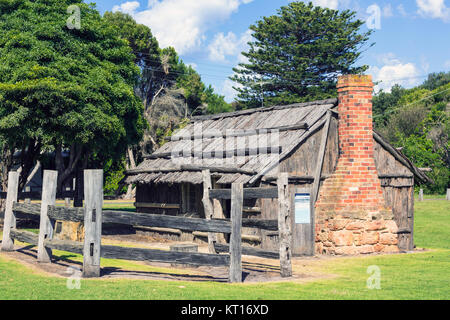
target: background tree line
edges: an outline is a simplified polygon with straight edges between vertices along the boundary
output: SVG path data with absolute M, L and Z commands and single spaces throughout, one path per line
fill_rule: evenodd
M 339 74 L 364 73 L 368 65 L 357 66 L 357 62 L 366 48 L 375 45 L 369 42 L 372 31 L 362 31 L 364 21 L 357 19 L 355 12 L 348 10 L 340 11 L 317 7 L 310 3 L 296 1 L 280 8 L 275 15 L 264 17 L 249 27 L 253 32 L 248 51 L 241 54 L 248 59 L 234 68 L 233 79 L 238 96 L 231 106 L 209 86 L 205 85 L 196 71 L 181 60 L 174 48 L 161 48 L 149 28 L 136 22 L 131 16 L 118 12 L 100 15 L 96 8 L 79 0 L 0 0 L 0 157 L 2 190 L 6 187 L 7 172 L 16 166 L 21 171 L 20 186 L 24 186 L 39 167 L 55 169 L 59 172 L 58 189 L 70 184 L 74 176 L 80 177 L 84 168 L 103 168 L 105 172 L 105 193 L 112 194 L 126 193 L 126 197 L 133 197 L 133 186 L 121 186 L 125 170 L 134 168 L 144 157 L 158 148 L 173 131 L 185 125 L 193 115 L 218 113 L 227 111 L 324 99 L 337 96 L 336 83 Z M 419 166 L 432 168 L 430 175 L 436 184 L 425 187 L 428 192 L 443 192 L 449 185 L 449 104 L 450 74 L 431 74 L 421 86 L 411 89 L 394 86 L 391 92 L 380 92 L 373 97 L 375 128 L 396 147 L 403 147 L 403 153 Z M 74 4 L 81 8 L 81 29 L 67 29 L 67 7 Z

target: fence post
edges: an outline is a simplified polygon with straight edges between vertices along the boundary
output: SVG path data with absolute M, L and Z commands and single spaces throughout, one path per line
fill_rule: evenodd
M 280 261 L 281 277 L 288 277 L 292 276 L 291 253 L 292 235 L 291 204 L 291 200 L 289 191 L 288 178 L 288 173 L 280 173 L 277 184 L 278 184 L 278 199 L 279 207 L 278 222 L 279 234 L 280 256 Z
M 42 193 L 42 197 L 40 215 L 40 222 L 38 242 L 38 255 L 37 253 L 38 262 L 46 263 L 51 262 L 52 253 L 52 249 L 44 247 L 44 241 L 47 239 L 52 239 L 53 235 L 55 221 L 49 218 L 47 214 L 49 205 L 55 205 L 56 199 L 57 179 L 58 175 L 57 171 L 44 170 L 43 179 Z
M 210 172 L 210 170 L 202 170 L 203 182 L 203 197 L 202 201 L 204 206 L 205 216 L 206 220 L 211 220 L 214 214 L 214 210 L 213 203 L 209 196 L 209 192 L 212 187 Z M 213 254 L 217 253 L 215 249 L 215 244 L 217 240 L 216 234 L 209 232 L 208 235 L 208 245 L 209 253 Z
M 446 200 L 450 201 L 450 188 L 448 188 L 446 194 Z
M 233 183 L 231 189 L 231 226 L 232 226 L 230 238 L 230 261 L 229 278 L 229 282 L 233 283 L 236 282 L 242 282 L 242 255 L 241 238 L 242 220 L 243 198 L 243 184 Z
M 420 189 L 419 192 L 419 201 L 424 201 L 423 193 L 423 189 Z
M 83 277 L 100 277 L 100 259 L 101 243 L 102 221 L 103 191 L 103 170 L 84 170 L 84 188 L 85 210 L 84 224 L 85 232 L 83 254 Z
M 14 242 L 10 235 L 11 229 L 16 227 L 16 220 L 15 215 L 12 209 L 13 203 L 18 201 L 18 194 L 19 174 L 14 171 L 10 171 L 8 175 L 8 181 L 7 194 L 5 208 L 4 221 L 3 225 L 2 250 L 5 251 L 10 251 L 14 250 Z

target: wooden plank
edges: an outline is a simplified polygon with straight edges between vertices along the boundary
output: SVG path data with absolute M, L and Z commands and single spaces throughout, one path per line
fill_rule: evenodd
M 36 245 L 38 244 L 38 235 L 32 232 L 31 232 L 24 230 L 11 229 L 10 234 L 11 238 L 22 242 L 31 244 Z
M 279 252 L 278 252 L 263 250 L 247 246 L 242 246 L 242 253 L 243 255 L 254 256 L 263 258 L 274 259 L 279 259 Z M 215 247 L 216 251 L 220 253 L 229 252 L 229 245 L 225 244 L 223 244 L 215 243 Z
M 193 253 L 170 251 L 136 248 L 129 248 L 114 246 L 102 246 L 101 254 L 102 258 L 117 259 L 141 261 L 149 261 L 169 263 L 198 265 L 217 266 L 224 266 L 229 265 L 230 258 L 229 255 L 208 254 L 200 253 Z
M 48 213 L 47 213 L 50 218 L 54 220 L 64 221 L 77 222 L 84 222 L 84 212 L 85 212 L 84 208 L 67 208 L 63 207 L 49 206 L 48 209 Z
M 278 196 L 279 210 L 278 220 L 279 226 L 279 234 L 280 256 L 280 261 L 281 277 L 288 277 L 292 276 L 292 268 L 291 259 L 292 255 L 291 250 L 292 240 L 292 236 L 291 199 L 289 194 L 288 173 L 281 173 L 278 182 L 278 186 L 279 198 Z
M 213 203 L 209 196 L 209 193 L 212 188 L 212 184 L 210 172 L 209 170 L 202 170 L 203 184 L 203 197 L 202 199 L 205 215 L 206 220 L 212 220 L 214 213 L 214 208 Z M 217 237 L 215 233 L 209 232 L 208 235 L 208 247 L 209 253 L 215 254 L 216 252 L 214 247 L 214 243 L 217 242 Z
M 242 223 L 243 193 L 243 184 L 239 184 L 233 183 L 231 189 L 231 211 L 230 213 L 232 226 L 232 230 L 230 238 L 230 261 L 229 278 L 229 282 L 233 283 L 238 282 L 242 282 L 242 254 L 241 235 Z
M 169 137 L 164 138 L 169 141 L 192 140 L 196 140 L 211 139 L 220 138 L 227 139 L 225 138 L 243 137 L 270 133 L 274 131 L 283 132 L 288 131 L 301 130 L 305 130 L 309 128 L 308 124 L 305 122 L 303 122 L 298 124 L 290 126 L 281 126 L 268 128 L 264 128 L 241 130 L 234 131 L 229 132 L 229 128 L 223 131 L 217 130 L 208 130 L 207 128 L 203 134 L 176 135 Z
M 83 250 L 84 246 L 82 242 L 71 241 L 65 240 L 52 239 L 48 239 L 44 241 L 44 245 L 54 250 L 58 250 L 70 252 L 72 253 L 83 254 Z
M 272 198 L 278 198 L 278 188 L 245 188 L 243 191 L 243 195 L 244 199 L 251 199 Z M 214 199 L 224 199 L 228 200 L 231 199 L 231 189 L 211 189 L 210 192 L 210 197 Z
M 40 216 L 39 238 L 38 243 L 38 251 L 37 256 L 38 262 L 47 263 L 51 262 L 52 253 L 51 248 L 45 247 L 44 242 L 47 239 L 52 239 L 53 237 L 54 228 L 55 220 L 50 219 L 47 214 L 49 205 L 55 205 L 56 199 L 56 195 L 58 172 L 49 170 L 44 170 L 43 179 L 42 196 Z
M 135 169 L 126 171 L 126 175 L 133 175 L 145 173 L 166 173 L 186 171 L 199 172 L 207 169 L 211 172 L 226 173 L 238 173 L 242 174 L 253 175 L 257 173 L 256 171 L 237 168 L 222 167 L 204 166 L 185 165 L 181 165 L 181 166 L 173 168 L 165 168 L 143 169 Z
M 278 154 L 282 152 L 282 148 L 280 145 L 279 147 L 269 148 L 248 148 L 228 150 L 216 150 L 208 151 L 194 150 L 186 151 L 188 150 L 183 150 L 167 152 L 163 152 L 151 155 L 143 157 L 147 159 L 151 159 L 168 158 L 166 159 L 187 158 L 194 157 L 204 159 L 225 159 L 226 157 L 237 156 L 246 156 L 262 154 Z
M 17 172 L 11 171 L 8 174 L 8 184 L 6 200 L 5 208 L 5 212 L 3 225 L 2 248 L 3 251 L 14 251 L 14 244 L 13 240 L 10 235 L 11 229 L 16 228 L 16 218 L 13 211 L 13 203 L 18 201 L 18 196 L 19 175 Z
M 188 231 L 198 231 L 220 233 L 231 233 L 231 224 L 230 220 L 224 219 L 213 219 L 209 220 L 198 218 L 190 218 L 175 216 L 128 212 L 124 211 L 117 211 L 105 210 L 103 213 L 103 224 L 110 223 L 128 225 L 139 227 L 151 227 L 170 228 Z M 84 222 L 84 210 L 81 208 L 69 208 L 49 206 L 48 215 L 51 219 L 63 221 Z M 278 230 L 278 220 L 249 219 L 242 219 L 242 227 L 255 228 L 274 231 Z
M 315 204 L 317 200 L 319 195 L 320 179 L 322 172 L 328 138 L 331 119 L 332 118 L 330 110 L 328 111 L 325 125 L 324 125 L 320 144 L 320 148 L 318 153 L 317 164 L 314 175 L 314 180 L 312 188 L 310 197 L 311 205 L 311 226 L 310 237 L 309 241 L 310 245 L 309 255 L 312 256 L 314 255 L 315 247 L 315 235 L 316 237 L 315 228 Z
M 40 216 L 41 214 L 41 205 L 39 204 L 31 204 L 15 202 L 13 204 L 13 210 L 17 217 L 20 213 L 24 216 L 28 215 L 29 216 Z
M 171 209 L 179 209 L 181 205 L 177 204 L 158 203 L 149 203 L 137 202 L 133 205 L 137 208 L 152 208 Z
M 101 243 L 102 219 L 103 191 L 103 170 L 84 170 L 84 187 L 85 209 L 85 217 L 84 222 L 85 234 L 83 252 L 83 277 L 100 277 L 100 265 Z

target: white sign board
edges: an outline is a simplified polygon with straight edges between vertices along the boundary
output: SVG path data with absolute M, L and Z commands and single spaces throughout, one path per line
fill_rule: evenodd
M 310 197 L 310 193 L 296 193 L 295 196 L 295 223 L 302 224 L 310 224 L 311 222 L 311 214 Z

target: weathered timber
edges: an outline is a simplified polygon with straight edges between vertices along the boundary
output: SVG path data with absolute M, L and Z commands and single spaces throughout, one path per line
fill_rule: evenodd
M 170 251 L 180 252 L 197 253 L 198 253 L 198 244 L 192 244 L 194 243 L 190 244 L 175 244 L 170 246 Z M 172 263 L 171 266 L 174 267 L 189 267 L 192 265 L 186 264 L 176 264 Z
M 327 120 L 328 119 L 325 119 L 317 122 L 309 128 L 308 129 L 301 137 L 302 138 L 295 142 L 295 147 L 291 148 L 292 149 L 288 152 L 283 152 L 280 156 L 279 161 L 278 161 L 270 166 L 268 166 L 263 170 L 259 172 L 255 175 L 248 181 L 249 184 L 253 184 L 258 181 L 269 172 L 271 171 L 278 166 L 283 161 L 292 155 L 295 151 L 297 146 L 301 144 L 305 141 L 311 136 L 323 127 Z
M 194 253 L 158 250 L 138 248 L 129 248 L 113 246 L 106 246 L 102 246 L 101 255 L 103 258 L 142 261 L 149 261 L 170 263 L 199 265 L 218 266 L 225 266 L 229 264 L 230 259 L 229 255 Z
M 308 124 L 304 122 L 296 125 L 288 126 L 281 126 L 269 128 L 265 128 L 244 130 L 227 130 L 223 131 L 219 130 L 207 130 L 202 134 L 197 135 L 193 134 L 180 135 L 176 135 L 169 137 L 164 138 L 169 141 L 190 140 L 198 140 L 207 139 L 222 138 L 226 139 L 227 138 L 242 137 L 255 135 L 268 134 L 272 132 L 282 132 L 296 130 L 304 130 L 308 129 Z
M 16 218 L 13 211 L 13 203 L 18 201 L 18 195 L 19 173 L 12 171 L 8 173 L 8 182 L 6 202 L 5 208 L 5 212 L 3 226 L 2 247 L 1 247 L 3 251 L 10 251 L 14 250 L 14 244 L 13 240 L 10 235 L 10 230 L 16 228 Z
M 242 246 L 242 253 L 243 255 L 254 256 L 263 258 L 274 259 L 279 259 L 279 252 L 269 251 L 259 249 L 247 246 Z M 216 251 L 220 253 L 229 252 L 229 245 L 225 244 L 223 244 L 215 243 L 215 247 Z
M 31 244 L 36 245 L 38 244 L 38 235 L 32 232 L 31 232 L 24 230 L 11 229 L 10 234 L 11 238 L 22 242 Z
M 47 263 L 51 262 L 52 252 L 51 248 L 45 247 L 44 241 L 47 239 L 52 239 L 53 237 L 54 227 L 55 221 L 49 218 L 47 214 L 49 205 L 55 205 L 56 199 L 56 194 L 58 173 L 57 171 L 45 170 L 43 176 L 42 200 L 41 203 L 39 235 L 38 246 L 38 250 L 37 257 L 39 262 Z
M 319 192 L 320 182 L 320 178 L 322 174 L 323 165 L 325 156 L 327 143 L 329 134 L 330 123 L 332 117 L 331 112 L 327 111 L 326 122 L 323 128 L 319 151 L 318 156 L 316 163 L 317 163 L 315 170 L 314 179 L 310 196 L 311 223 L 310 226 L 311 230 L 310 235 L 310 239 L 309 255 L 312 256 L 314 255 L 315 247 L 314 248 L 316 234 L 315 229 L 315 204 L 318 198 Z M 285 271 L 287 275 L 290 271 Z
M 238 282 L 242 282 L 242 252 L 241 235 L 242 223 L 243 193 L 243 184 L 233 183 L 231 189 L 231 210 L 230 214 L 232 227 L 232 231 L 230 237 L 230 259 L 229 278 L 229 282 L 233 283 Z
M 207 220 L 199 218 L 189 218 L 177 216 L 160 215 L 152 214 L 105 210 L 103 213 L 103 223 L 108 223 L 128 225 L 139 227 L 154 227 L 178 229 L 188 231 L 199 231 L 221 233 L 231 233 L 231 221 L 224 219 L 215 219 Z M 80 222 L 84 222 L 84 210 L 81 208 L 69 208 L 49 206 L 48 214 L 51 219 L 65 221 Z M 278 230 L 277 220 L 242 219 L 242 225 L 245 227 L 262 229 L 275 231 Z
M 414 173 L 416 177 L 418 177 L 422 182 L 429 183 L 433 181 L 416 167 L 405 157 L 398 151 L 393 147 L 386 142 L 378 133 L 374 131 L 373 136 L 376 142 L 377 142 L 384 148 L 388 151 L 389 151 L 392 156 L 402 164 L 407 167 L 410 171 Z
M 83 254 L 83 243 L 81 242 L 53 239 L 49 239 L 44 241 L 44 245 L 54 250 L 58 250 L 70 252 L 72 253 Z
M 170 152 L 164 152 L 150 155 L 143 158 L 147 159 L 172 158 L 185 158 L 194 157 L 204 159 L 224 159 L 228 157 L 235 156 L 247 156 L 261 154 L 278 154 L 282 152 L 282 148 L 280 145 L 279 147 L 255 148 L 236 149 L 228 150 L 218 150 L 206 151 L 188 150 L 190 151 L 182 150 Z
M 245 188 L 243 191 L 243 195 L 244 199 L 250 199 L 271 198 L 278 198 L 278 188 Z M 231 199 L 231 189 L 211 189 L 210 192 L 210 197 L 216 199 Z
M 292 237 L 291 200 L 289 193 L 288 177 L 288 173 L 280 173 L 278 184 L 279 198 L 278 196 L 279 208 L 278 218 L 279 230 L 280 261 L 281 277 L 288 277 L 292 276 L 292 267 L 291 260 L 292 252 L 291 254 Z
M 419 196 L 418 201 L 424 201 L 424 196 L 423 189 L 420 189 L 419 192 Z
M 14 202 L 13 204 L 13 208 L 12 208 L 16 217 L 16 218 L 29 219 L 36 220 L 40 220 L 39 215 L 40 217 L 40 204 L 32 204 L 20 203 Z
M 202 201 L 203 203 L 206 220 L 212 220 L 214 213 L 214 208 L 213 203 L 209 196 L 209 193 L 212 188 L 212 184 L 210 172 L 209 170 L 202 170 L 203 186 L 203 196 Z M 217 242 L 217 238 L 216 234 L 209 232 L 208 235 L 208 247 L 209 253 L 213 254 L 216 253 L 214 246 L 214 243 Z
M 52 206 L 48 206 L 48 213 L 47 213 L 50 218 L 54 220 L 64 221 L 77 222 L 84 222 L 84 208 L 76 207 L 78 208 L 69 208 Z
M 126 175 L 132 175 L 144 173 L 167 173 L 183 171 L 187 171 L 198 172 L 202 171 L 206 169 L 210 170 L 210 172 L 227 173 L 238 173 L 242 174 L 253 175 L 257 173 L 256 171 L 237 168 L 225 167 L 215 167 L 203 166 L 185 165 L 181 165 L 174 168 L 167 168 L 145 169 L 135 169 L 126 171 Z
M 163 208 L 170 209 L 179 209 L 181 205 L 177 204 L 158 203 L 149 203 L 137 202 L 133 205 L 137 208 L 158 208 L 165 209 Z
M 85 232 L 83 252 L 83 277 L 100 277 L 100 264 L 101 244 L 102 222 L 103 189 L 103 170 L 84 170 L 84 187 L 85 209 L 85 215 L 84 224 Z

